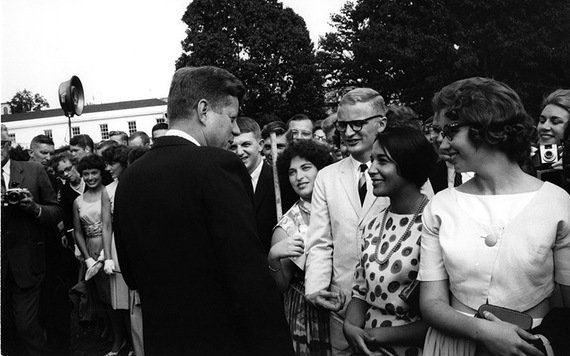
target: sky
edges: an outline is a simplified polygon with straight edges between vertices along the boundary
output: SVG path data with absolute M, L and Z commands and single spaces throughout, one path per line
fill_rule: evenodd
M 59 108 L 58 86 L 75 74 L 81 79 L 84 89 L 86 102 L 95 104 L 142 99 L 166 97 L 176 60 L 182 52 L 181 42 L 185 37 L 186 26 L 181 19 L 190 0 L 0 0 L 0 102 L 9 101 L 16 92 L 26 89 L 44 96 L 52 108 Z M 346 0 L 282 0 L 283 5 L 291 8 L 305 19 L 312 40 L 316 45 L 319 37 L 330 30 L 330 14 L 339 12 Z

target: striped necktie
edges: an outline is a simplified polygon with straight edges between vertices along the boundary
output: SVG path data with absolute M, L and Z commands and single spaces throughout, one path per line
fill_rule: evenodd
M 366 195 L 367 192 L 366 179 L 365 173 L 368 168 L 369 167 L 365 164 L 361 164 L 359 167 L 360 171 L 360 176 L 358 184 L 358 191 L 361 204 L 362 205 L 363 205 Z

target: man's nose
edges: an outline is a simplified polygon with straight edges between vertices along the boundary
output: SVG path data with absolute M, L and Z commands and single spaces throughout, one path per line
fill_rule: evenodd
M 346 131 L 345 130 L 345 135 L 348 136 L 352 135 L 356 133 L 356 130 L 355 132 L 350 124 L 347 124 Z

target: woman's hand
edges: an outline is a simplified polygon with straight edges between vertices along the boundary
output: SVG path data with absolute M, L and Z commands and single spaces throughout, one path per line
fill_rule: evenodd
M 115 267 L 114 261 L 111 259 L 107 259 L 104 263 L 104 270 L 106 274 L 110 275 L 114 273 Z
M 368 356 L 372 356 L 373 352 L 368 348 L 366 340 L 367 335 L 366 331 L 354 325 L 349 322 L 345 321 L 343 327 L 344 334 L 348 342 L 354 351 L 360 352 Z
M 90 257 L 86 259 L 85 258 L 85 263 L 88 270 L 90 268 L 97 263 L 96 262 L 93 258 Z
M 332 311 L 337 312 L 343 308 L 346 301 L 346 297 L 342 291 L 334 292 L 328 291 L 326 290 L 322 290 L 306 296 L 307 300 L 314 305 L 319 306 Z
M 304 253 L 304 237 L 300 234 L 297 233 L 290 238 L 285 239 L 280 241 L 274 245 L 271 249 L 268 256 L 272 259 L 279 259 L 287 257 L 298 257 Z
M 515 325 L 502 321 L 492 314 L 488 312 L 483 312 L 485 319 L 490 321 L 486 327 L 482 329 L 483 333 L 480 341 L 490 355 L 521 355 L 544 356 L 539 350 L 529 343 L 530 341 L 537 340 L 538 338 Z

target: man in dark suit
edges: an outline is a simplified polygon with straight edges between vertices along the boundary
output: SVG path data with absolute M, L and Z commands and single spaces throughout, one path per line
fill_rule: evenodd
M 44 167 L 39 163 L 15 161 L 9 159 L 10 142 L 2 141 L 2 204 L 1 213 L 2 217 L 1 236 L 1 280 L 2 306 L 1 327 L 3 354 L 21 354 L 16 341 L 21 341 L 24 354 L 37 355 L 47 354 L 45 332 L 39 321 L 40 287 L 45 275 L 46 267 L 45 247 L 47 238 L 53 238 L 54 225 L 62 219 L 62 213 Z M 9 189 L 21 188 L 17 193 Z
M 258 235 L 263 245 L 265 253 L 268 253 L 271 246 L 272 231 L 277 222 L 276 203 L 273 176 L 273 171 L 270 165 L 264 161 L 261 153 L 263 145 L 263 141 L 259 125 L 253 119 L 246 117 L 238 117 L 236 121 L 241 134 L 233 138 L 230 150 L 237 154 L 244 164 L 251 178 L 254 194 L 254 206 Z
M 158 138 L 152 148 L 123 173 L 115 196 L 114 223 L 117 250 L 124 278 L 130 288 L 140 292 L 144 324 L 144 350 L 150 355 L 292 355 L 292 346 L 279 295 L 268 271 L 266 256 L 256 233 L 251 179 L 244 166 L 234 154 L 226 150 L 233 135 L 240 133 L 235 123 L 240 102 L 245 90 L 241 82 L 229 72 L 215 67 L 180 68 L 174 75 L 168 97 L 168 114 L 170 129 L 165 136 Z

